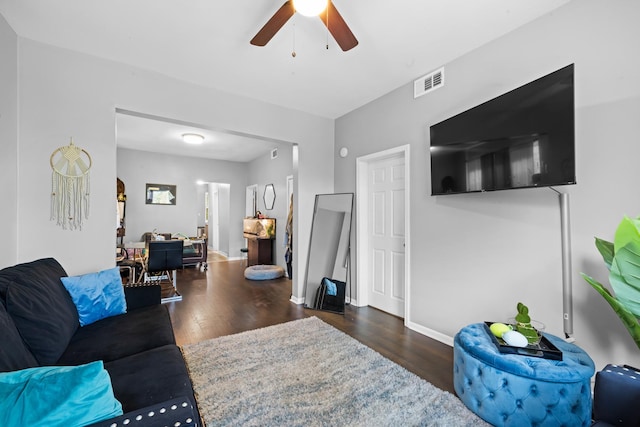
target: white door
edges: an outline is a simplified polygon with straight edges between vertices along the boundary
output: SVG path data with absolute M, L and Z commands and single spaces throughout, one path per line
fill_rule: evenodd
M 369 305 L 400 317 L 404 317 L 405 295 L 405 163 L 403 154 L 375 161 L 369 164 L 368 173 L 368 242 L 368 261 L 369 293 L 368 297 Z
M 257 184 L 246 186 L 245 216 L 251 218 L 255 215 L 257 208 Z

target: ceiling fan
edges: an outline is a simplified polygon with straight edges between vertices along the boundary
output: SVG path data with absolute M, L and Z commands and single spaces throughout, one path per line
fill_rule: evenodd
M 358 42 L 346 23 L 338 11 L 333 4 L 331 0 L 324 0 L 320 2 L 322 9 L 317 12 L 311 12 L 309 16 L 315 15 L 319 16 L 342 50 L 347 51 L 357 46 Z M 265 46 L 287 21 L 297 12 L 305 14 L 301 9 L 305 0 L 287 0 L 275 13 L 250 42 L 254 46 Z

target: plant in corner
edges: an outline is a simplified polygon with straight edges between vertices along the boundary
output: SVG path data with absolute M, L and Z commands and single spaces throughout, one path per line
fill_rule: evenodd
M 614 238 L 614 243 L 595 237 L 596 247 L 602 256 L 609 271 L 609 281 L 613 289 L 614 295 L 600 283 L 588 275 L 581 273 L 583 277 L 610 305 L 620 318 L 640 349 L 640 325 L 638 321 L 640 317 L 640 217 L 633 219 L 625 216 L 617 228 Z

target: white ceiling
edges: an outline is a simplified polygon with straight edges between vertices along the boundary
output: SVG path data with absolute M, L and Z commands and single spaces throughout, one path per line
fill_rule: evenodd
M 275 148 L 284 147 L 285 143 L 270 141 L 233 133 L 205 128 L 199 125 L 189 124 L 173 120 L 148 116 L 130 112 L 124 112 L 120 111 L 116 116 L 117 145 L 124 148 L 175 155 L 206 158 L 239 162 L 249 162 L 268 153 Z M 182 142 L 182 135 L 186 133 L 196 133 L 205 137 L 201 145 L 192 145 Z
M 329 118 L 337 118 L 544 14 L 548 13 L 571 0 L 332 0 L 360 44 L 348 52 L 342 52 L 319 19 L 294 15 L 265 47 L 251 46 L 249 41 L 284 2 L 280 0 L 133 0 L 0 0 L 0 12 L 19 36 L 152 70 L 174 78 Z M 118 132 L 129 146 L 142 135 L 125 135 Z M 159 151 L 160 138 L 154 137 Z M 148 145 L 151 140 L 139 142 Z

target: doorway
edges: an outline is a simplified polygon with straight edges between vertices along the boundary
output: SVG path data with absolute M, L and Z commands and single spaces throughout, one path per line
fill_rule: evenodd
M 356 242 L 357 262 L 357 306 L 369 305 L 404 319 L 406 325 L 409 318 L 410 274 L 410 242 L 409 165 L 410 146 L 406 145 L 361 157 L 356 160 L 357 190 L 357 236 Z

